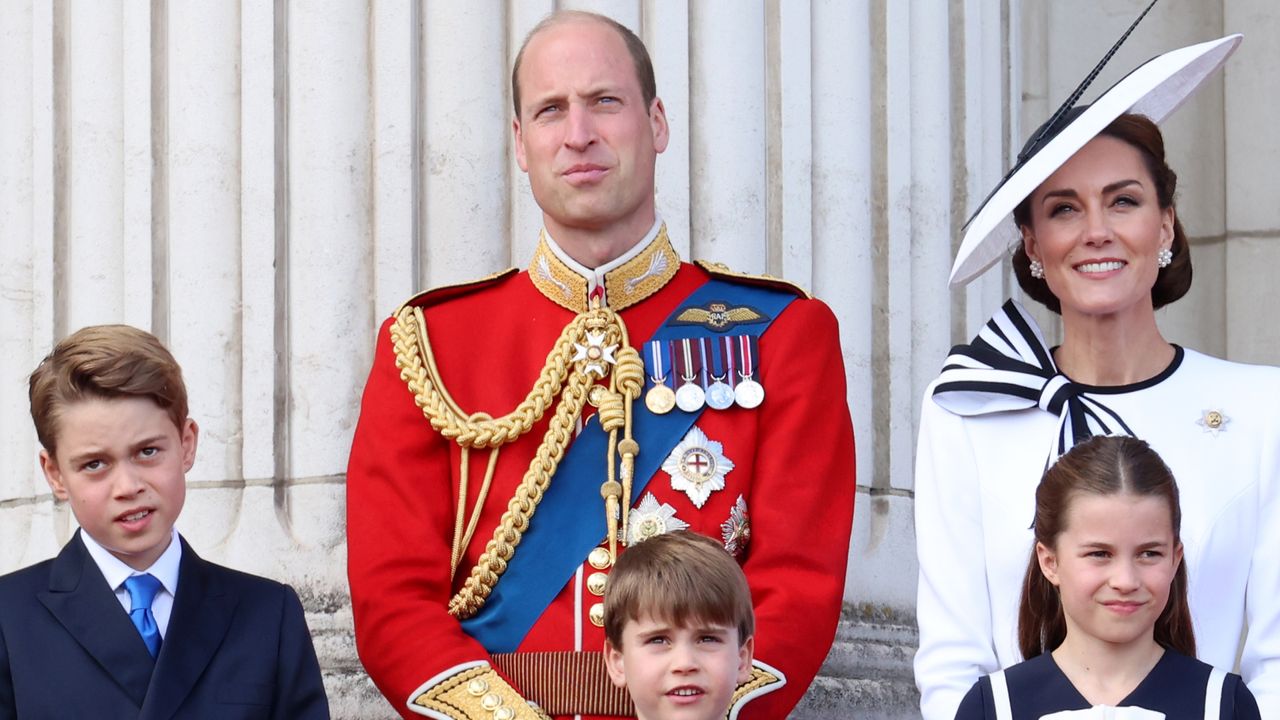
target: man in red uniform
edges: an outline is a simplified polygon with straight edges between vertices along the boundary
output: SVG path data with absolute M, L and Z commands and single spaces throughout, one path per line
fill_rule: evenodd
M 633 713 L 625 693 L 611 686 L 602 660 L 603 591 L 616 554 L 655 534 L 686 527 L 719 540 L 743 564 L 757 612 L 755 673 L 736 693 L 731 716 L 758 719 L 784 717 L 804 693 L 831 646 L 841 603 L 855 488 L 853 440 L 835 318 L 826 306 L 783 282 L 733 274 L 719 266 L 682 264 L 654 207 L 654 166 L 670 132 L 647 53 L 634 33 L 602 16 L 562 11 L 532 30 L 513 69 L 516 155 L 544 215 L 544 232 L 529 268 L 416 295 L 381 329 L 348 469 L 349 573 L 360 659 L 381 691 L 405 718 L 617 717 Z

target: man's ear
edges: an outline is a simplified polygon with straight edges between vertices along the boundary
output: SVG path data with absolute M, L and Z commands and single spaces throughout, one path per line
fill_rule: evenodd
M 607 638 L 604 643 L 604 654 L 606 667 L 610 678 L 614 685 L 620 688 L 625 688 L 626 684 L 624 668 L 624 661 L 622 653 L 619 648 L 615 648 Z
M 39 464 L 54 497 L 60 501 L 66 501 L 70 498 L 55 457 L 47 449 L 42 449 L 39 454 Z
M 522 139 L 522 131 L 519 116 L 513 118 L 512 123 L 512 128 L 515 153 L 518 164 L 521 170 L 527 173 L 528 171 L 527 161 Z
M 1037 542 L 1035 548 L 1038 562 L 1042 573 L 1049 582 L 1055 586 L 1059 586 L 1058 569 L 1058 560 L 1056 554 L 1053 549 L 1049 548 L 1042 543 Z
M 669 142 L 669 127 L 664 106 L 660 98 L 655 97 L 649 108 L 649 115 L 653 136 L 654 150 L 659 154 L 665 151 Z
M 754 641 L 754 636 L 746 639 L 739 648 L 739 661 L 737 682 L 740 684 L 746 682 L 752 677 L 753 671 Z

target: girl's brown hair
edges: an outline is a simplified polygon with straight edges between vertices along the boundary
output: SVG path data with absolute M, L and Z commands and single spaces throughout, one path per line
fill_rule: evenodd
M 1174 208 L 1177 185 L 1177 176 L 1167 163 L 1162 135 L 1157 125 L 1145 116 L 1134 114 L 1122 114 L 1099 134 L 1121 140 L 1137 150 L 1154 183 L 1160 209 Z M 1192 280 L 1192 266 L 1187 238 L 1175 210 L 1171 264 L 1159 270 L 1156 281 L 1151 290 L 1153 306 L 1158 309 L 1181 298 L 1189 290 Z M 1028 296 L 1040 302 L 1055 313 L 1061 313 L 1060 301 L 1050 290 L 1045 280 L 1032 277 L 1030 270 L 1030 260 L 1023 244 L 1019 243 L 1014 253 L 1012 263 L 1019 284 Z M 1018 228 L 1032 227 L 1031 214 L 1031 200 L 1034 192 L 1021 201 L 1013 211 L 1014 222 Z
M 1132 437 L 1097 436 L 1075 446 L 1046 471 L 1036 492 L 1035 540 L 1052 549 L 1064 530 L 1071 501 L 1081 494 L 1108 496 L 1122 494 L 1163 499 L 1168 504 L 1175 545 L 1180 543 L 1180 510 L 1178 489 L 1172 473 L 1156 452 L 1143 441 Z M 1043 574 L 1033 547 L 1024 580 L 1019 614 L 1018 639 L 1023 658 L 1029 659 L 1057 648 L 1066 637 L 1066 623 L 1058 590 Z M 1170 590 L 1167 604 L 1154 626 L 1154 640 L 1162 646 L 1195 657 L 1195 642 L 1187 596 L 1187 576 L 1185 562 L 1179 562 Z

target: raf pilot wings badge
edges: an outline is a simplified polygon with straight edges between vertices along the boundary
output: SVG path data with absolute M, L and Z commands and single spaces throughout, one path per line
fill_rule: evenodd
M 770 319 L 755 309 L 748 306 L 733 306 L 721 301 L 709 301 L 705 306 L 685 308 L 669 325 L 694 325 L 703 327 L 711 331 L 723 333 L 739 325 L 748 325 L 766 322 Z

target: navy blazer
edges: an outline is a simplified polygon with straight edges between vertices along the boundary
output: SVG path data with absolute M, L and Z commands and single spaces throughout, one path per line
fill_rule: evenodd
M 178 589 L 159 656 L 153 661 L 140 636 L 77 534 L 56 557 L 0 578 L 0 719 L 99 718 L 153 720 L 215 718 L 222 720 L 267 718 L 290 719 L 330 718 L 317 660 L 299 599 L 291 587 L 204 561 L 183 540 Z

